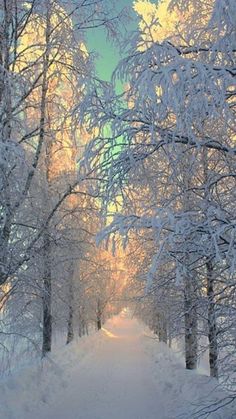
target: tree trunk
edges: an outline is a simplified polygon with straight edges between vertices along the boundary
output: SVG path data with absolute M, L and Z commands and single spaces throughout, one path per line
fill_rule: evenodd
M 98 298 L 97 305 L 97 329 L 98 331 L 101 330 L 102 326 L 102 314 L 100 301 Z
M 158 334 L 160 343 L 161 342 L 163 342 L 167 344 L 168 337 L 167 328 L 167 324 L 166 320 L 165 315 L 166 314 L 162 313 L 158 315 L 159 319 L 159 329 Z
M 43 334 L 42 355 L 43 357 L 49 352 L 51 351 L 52 333 L 52 317 L 51 313 L 52 293 L 52 287 L 51 264 L 51 247 L 50 238 L 47 230 L 44 234 L 44 271 L 43 294 Z
M 4 70 L 3 68 L 4 76 L 3 75 L 4 83 L 3 87 L 4 91 L 4 102 L 3 111 L 5 115 L 3 119 L 3 141 L 9 140 L 11 136 L 12 111 L 12 101 L 10 81 L 10 51 L 11 45 L 10 28 L 12 19 L 13 5 L 12 0 L 4 1 L 4 12 L 3 33 L 3 40 L 2 45 L 4 57 Z
M 215 310 L 214 291 L 214 284 L 213 265 L 211 261 L 206 262 L 207 274 L 207 287 L 208 309 L 208 330 L 209 352 L 210 375 L 218 379 L 218 350 L 217 333 L 216 314 Z
M 40 156 L 42 146 L 45 142 L 45 148 L 46 184 L 46 208 L 50 210 L 51 186 L 51 180 L 50 176 L 51 164 L 51 157 L 50 153 L 51 147 L 51 143 L 45 134 L 46 126 L 49 122 L 46 117 L 47 102 L 48 84 L 49 54 L 51 24 L 50 20 L 51 18 L 51 12 L 50 8 L 51 2 L 50 0 L 47 5 L 45 41 L 45 51 L 43 63 L 43 71 L 41 93 L 40 118 L 39 128 L 39 142 L 35 159 L 37 165 L 38 152 Z M 44 273 L 43 318 L 43 335 L 42 356 L 51 351 L 52 335 L 52 316 L 51 312 L 52 298 L 52 283 L 51 260 L 51 244 L 50 240 L 49 227 L 47 226 L 44 233 Z M 27 181 L 32 182 L 29 177 Z
M 208 258 L 206 265 L 207 294 L 208 308 L 208 331 L 209 351 L 209 355 L 210 375 L 218 379 L 218 352 L 217 331 L 216 314 L 216 310 L 214 296 L 214 276 L 213 259 Z M 205 189 L 204 197 L 207 203 L 206 207 L 209 207 L 211 204 L 212 196 L 211 191 L 209 187 L 209 183 L 210 175 L 209 171 L 208 152 L 204 151 L 202 159 L 203 159 L 203 163 L 205 183 L 207 186 Z M 205 216 L 207 220 L 207 212 Z
M 1 67 L 0 74 L 0 98 L 1 116 L 0 127 L 1 125 L 0 134 L 0 141 L 6 143 L 11 138 L 12 124 L 12 90 L 10 84 L 10 50 L 11 46 L 10 31 L 12 16 L 12 0 L 7 2 L 5 0 L 3 7 L 3 17 L 2 28 L 3 32 L 0 37 L 0 63 Z M 8 165 L 8 158 L 9 158 L 6 147 L 5 152 L 2 156 L 0 166 L 2 187 L 1 188 L 4 193 L 4 199 L 1 203 L 1 213 L 3 224 L 0 230 L 0 285 L 3 285 L 7 281 L 8 275 L 8 268 L 7 264 L 8 258 L 8 250 L 12 221 L 11 194 L 11 189 L 9 183 L 9 172 L 11 169 Z
M 81 337 L 85 335 L 85 321 L 84 317 L 85 315 L 84 311 L 85 311 L 84 307 L 81 305 L 79 308 L 79 337 Z
M 194 302 L 195 302 L 193 281 L 190 277 L 189 280 L 186 280 L 185 289 L 185 296 L 184 300 L 185 306 L 185 354 L 186 368 L 191 370 L 196 369 L 197 365 L 197 347 L 198 349 L 197 340 L 197 315 Z
M 101 330 L 102 326 L 101 318 L 99 316 L 97 319 L 97 329 L 98 331 Z
M 71 304 L 69 307 L 69 314 L 67 328 L 67 339 L 66 343 L 68 344 L 72 342 L 74 338 L 73 320 L 73 308 Z
M 74 332 L 73 321 L 74 313 L 73 304 L 74 300 L 73 283 L 73 272 L 70 273 L 69 284 L 69 309 L 67 327 L 67 339 L 66 343 L 68 344 L 72 342 L 74 338 Z

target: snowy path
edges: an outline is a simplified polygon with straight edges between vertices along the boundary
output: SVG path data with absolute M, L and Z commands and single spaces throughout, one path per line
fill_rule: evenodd
M 157 412 L 164 412 L 164 407 L 161 400 L 157 396 L 157 389 L 151 378 L 152 376 L 151 363 L 140 344 L 140 339 L 143 334 L 143 330 L 136 320 L 130 320 L 123 317 L 119 317 L 112 321 L 112 328 L 103 328 L 102 332 L 105 338 L 98 350 L 87 357 L 86 361 L 74 375 L 71 382 L 71 386 L 65 393 L 63 399 L 56 401 L 55 405 L 45 412 L 43 417 L 49 419 L 125 419 L 157 419 Z
M 81 340 L 64 350 L 57 359 L 53 370 L 49 364 L 39 377 L 37 372 L 28 369 L 28 373 L 23 370 L 24 375 L 19 374 L 18 381 L 13 377 L 3 389 L 8 397 L 8 405 L 3 416 L 0 415 L 0 419 L 130 419 L 176 419 L 180 417 L 188 419 L 195 418 L 192 409 L 196 409 L 196 404 L 202 403 L 201 397 L 209 393 L 211 400 L 215 400 L 219 395 L 219 391 L 215 389 L 215 383 L 205 376 L 201 376 L 185 370 L 181 361 L 165 345 L 158 344 L 138 321 L 129 317 L 124 313 L 108 321 L 100 333 Z M 223 410 L 222 415 L 218 412 L 209 416 L 213 419 L 231 419 L 235 417 L 232 411 Z M 57 364 L 63 365 L 57 372 Z M 0 395 L 2 390 L 0 385 Z

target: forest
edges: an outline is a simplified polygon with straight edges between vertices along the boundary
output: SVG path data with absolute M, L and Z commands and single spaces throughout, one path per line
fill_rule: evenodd
M 107 322 L 124 311 L 149 328 L 158 342 L 182 353 L 187 370 L 196 371 L 204 358 L 208 375 L 223 391 L 216 401 L 207 400 L 203 408 L 185 418 L 234 418 L 233 413 L 216 416 L 228 405 L 236 407 L 236 123 L 236 0 L 134 0 L 0 0 L 0 384 L 18 366 L 30 362 L 46 362 L 58 350 L 82 342 L 86 336 L 102 333 Z M 112 74 L 110 80 L 103 79 L 97 68 L 98 57 L 109 44 L 119 57 L 118 63 L 111 55 Z M 105 38 L 96 51 L 90 48 L 90 39 L 99 39 L 101 32 Z M 150 419 L 146 416 L 128 416 L 123 419 Z M 160 419 L 174 419 L 178 416 L 154 416 Z M 85 414 L 77 418 L 87 419 Z

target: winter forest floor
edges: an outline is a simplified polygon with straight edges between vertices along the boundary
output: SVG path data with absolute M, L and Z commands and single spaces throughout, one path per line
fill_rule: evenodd
M 196 418 L 201 417 L 199 412 L 194 414 L 206 404 L 206 400 L 201 398 L 207 396 L 207 402 L 214 402 L 224 396 L 215 381 L 206 376 L 185 370 L 183 360 L 163 344 L 158 343 L 152 334 L 141 324 L 135 319 L 131 319 L 127 312 L 123 312 L 106 323 L 101 332 L 77 341 L 57 353 L 49 360 L 45 360 L 43 364 L 31 365 L 12 375 L 0 383 L 0 419 L 159 419 Z M 233 404 L 213 413 L 208 417 L 216 419 L 231 419 L 235 417 Z

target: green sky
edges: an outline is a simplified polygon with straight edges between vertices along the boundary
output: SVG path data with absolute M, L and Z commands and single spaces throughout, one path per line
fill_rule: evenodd
M 87 46 L 89 51 L 93 51 L 100 56 L 96 60 L 96 65 L 98 76 L 105 80 L 110 80 L 111 75 L 121 57 L 119 51 L 117 47 L 107 40 L 106 33 L 104 29 L 100 28 L 100 29 L 89 30 L 87 37 Z M 133 0 L 120 0 L 116 2 L 120 10 L 124 7 L 130 7 L 131 13 L 133 20 L 128 25 L 127 30 L 135 30 L 137 27 L 136 17 L 132 7 Z M 124 30 L 124 36 L 125 34 L 125 28 Z

